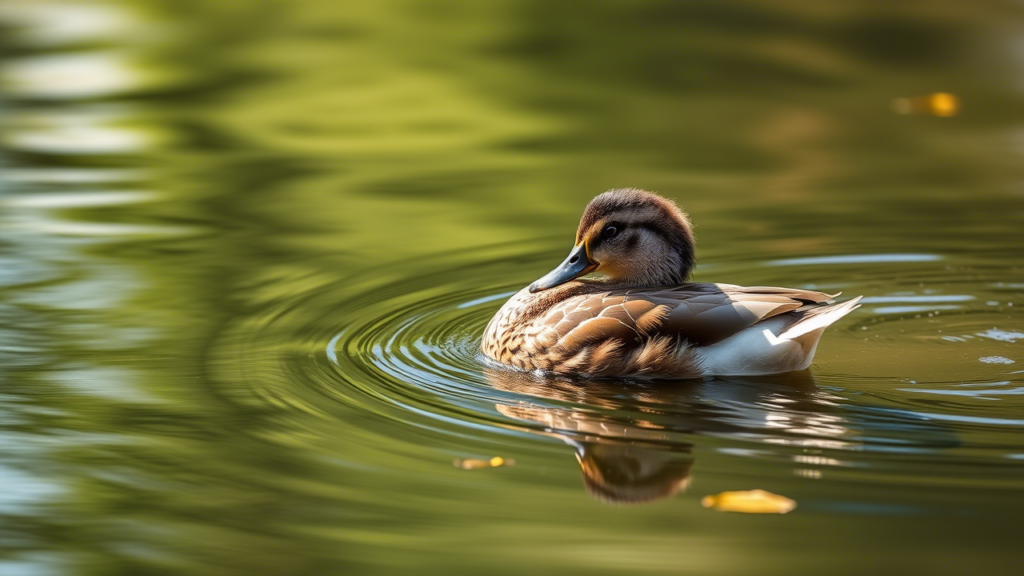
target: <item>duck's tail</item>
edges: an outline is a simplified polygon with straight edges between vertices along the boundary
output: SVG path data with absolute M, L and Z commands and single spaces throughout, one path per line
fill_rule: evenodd
M 811 363 L 821 336 L 826 328 L 859 307 L 859 301 L 863 297 L 859 296 L 846 302 L 825 306 L 816 306 L 798 310 L 791 314 L 796 319 L 785 327 L 777 337 L 779 341 L 788 341 L 797 345 L 793 358 L 802 358 L 793 369 L 800 370 L 808 368 Z
M 859 307 L 860 296 L 840 304 L 824 305 L 813 304 L 760 322 L 719 343 L 697 349 L 704 375 L 761 375 L 802 370 L 809 367 L 822 334 L 827 327 Z
M 862 296 L 859 296 L 843 303 L 825 306 L 815 306 L 797 310 L 792 314 L 795 318 L 777 338 L 781 339 L 794 340 L 800 342 L 807 341 L 815 334 L 818 334 L 812 338 L 815 342 L 824 329 L 859 307 Z

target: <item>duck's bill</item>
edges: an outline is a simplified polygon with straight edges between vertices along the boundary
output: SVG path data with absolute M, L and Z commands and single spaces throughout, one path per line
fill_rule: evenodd
M 533 293 L 558 286 L 590 272 L 596 269 L 597 265 L 591 262 L 587 257 L 585 248 L 582 244 L 573 248 L 573 249 L 565 260 L 556 268 L 530 285 L 529 291 Z

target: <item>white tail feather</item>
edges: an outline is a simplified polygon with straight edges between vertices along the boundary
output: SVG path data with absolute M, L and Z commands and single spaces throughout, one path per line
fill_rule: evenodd
M 754 325 L 718 343 L 705 347 L 699 347 L 695 350 L 705 375 L 754 375 L 778 373 L 806 369 L 812 361 L 819 339 L 827 327 L 859 307 L 860 296 L 841 304 L 824 307 L 820 306 L 777 316 Z M 793 315 L 799 315 L 794 322 Z
M 786 339 L 792 340 L 804 335 L 826 327 L 830 325 L 859 307 L 859 301 L 863 297 L 859 296 L 841 304 L 832 306 L 822 312 L 808 317 L 799 321 L 787 329 L 781 334 L 777 338 L 781 340 Z

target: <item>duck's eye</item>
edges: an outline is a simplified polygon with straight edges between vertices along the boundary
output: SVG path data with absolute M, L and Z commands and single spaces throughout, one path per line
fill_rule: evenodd
M 618 228 L 614 225 L 610 225 L 605 227 L 601 234 L 605 238 L 611 238 L 615 236 L 618 232 Z

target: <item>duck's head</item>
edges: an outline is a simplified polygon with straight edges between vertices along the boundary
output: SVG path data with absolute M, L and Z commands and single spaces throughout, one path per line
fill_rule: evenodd
M 695 263 L 695 244 L 688 217 L 671 201 L 653 193 L 638 189 L 614 189 L 595 197 L 588 205 L 580 221 L 575 244 L 568 257 L 558 267 L 529 286 L 530 293 L 555 287 L 592 272 L 598 272 L 604 275 L 607 281 L 635 286 L 664 286 L 682 283 L 688 278 Z

